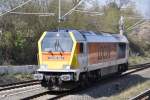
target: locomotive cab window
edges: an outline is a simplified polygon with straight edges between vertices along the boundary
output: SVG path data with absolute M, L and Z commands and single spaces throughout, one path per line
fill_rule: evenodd
M 126 48 L 126 44 L 124 43 L 119 43 L 119 47 L 118 50 L 119 48 L 118 53 L 118 58 L 125 58 Z
M 42 41 L 42 51 L 45 52 L 71 52 L 73 46 L 73 42 L 71 38 L 68 33 L 64 32 L 59 33 L 55 32 L 47 32 L 46 35 Z
M 82 43 L 78 44 L 80 45 L 79 48 L 79 52 L 82 53 L 84 52 L 84 44 Z

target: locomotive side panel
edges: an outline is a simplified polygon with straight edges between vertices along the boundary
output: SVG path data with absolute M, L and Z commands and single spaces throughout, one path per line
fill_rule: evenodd
M 97 42 L 93 43 L 88 43 L 88 70 L 91 71 L 95 71 L 102 74 L 100 75 L 103 76 L 118 72 L 123 72 L 127 70 L 127 48 L 126 48 L 128 44 L 124 43 L 119 43 L 115 42 L 117 43 L 110 42 L 106 43 L 108 42 Z
M 88 43 L 88 59 L 89 65 L 96 64 L 109 61 L 114 60 L 116 60 L 117 56 L 117 44 L 113 43 Z
M 89 64 L 94 64 L 98 63 L 98 59 L 96 58 L 98 58 L 97 45 L 99 43 L 88 43 L 88 60 Z

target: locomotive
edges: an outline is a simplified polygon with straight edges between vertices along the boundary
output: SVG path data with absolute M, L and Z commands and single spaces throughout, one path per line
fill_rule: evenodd
M 67 30 L 50 31 L 44 32 L 38 42 L 38 58 L 39 68 L 37 71 L 38 73 L 34 75 L 36 79 L 41 80 L 41 85 L 48 88 L 49 89 L 68 89 L 72 86 L 76 86 L 73 84 L 81 84 L 85 85 L 89 83 L 90 83 L 91 80 L 100 79 L 105 76 L 110 75 L 116 73 L 121 73 L 127 70 L 128 68 L 128 59 L 129 47 L 129 43 L 127 39 L 124 35 L 116 34 L 112 34 L 104 32 L 100 32 L 98 33 L 91 31 L 69 30 L 65 29 Z

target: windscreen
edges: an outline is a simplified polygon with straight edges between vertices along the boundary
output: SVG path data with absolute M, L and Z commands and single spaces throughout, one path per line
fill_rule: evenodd
M 45 52 L 70 52 L 72 50 L 73 42 L 71 39 L 70 35 L 68 34 L 70 33 L 64 32 L 59 32 L 61 33 L 57 32 L 47 32 L 46 35 L 42 41 L 42 51 Z

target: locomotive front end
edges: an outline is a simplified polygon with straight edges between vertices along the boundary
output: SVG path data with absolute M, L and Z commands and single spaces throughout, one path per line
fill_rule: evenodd
M 38 42 L 38 57 L 39 69 L 37 70 L 38 74 L 36 74 L 35 73 L 34 78 L 42 81 L 42 86 L 49 87 L 57 86 L 62 84 L 63 83 L 75 81 L 77 80 L 76 76 L 77 76 L 78 71 L 76 70 L 78 66 L 77 60 L 75 60 L 76 56 L 75 52 L 76 42 L 73 36 L 73 33 L 65 32 L 44 32 L 44 34 L 43 34 Z
M 73 42 L 69 34 L 64 32 L 58 33 L 60 32 L 47 32 L 45 33 L 44 33 L 42 37 L 39 41 L 38 46 L 39 44 L 39 63 L 40 67 L 39 71 L 58 70 L 69 69 L 70 69 L 69 61 L 71 56 L 72 46 L 73 46 Z

